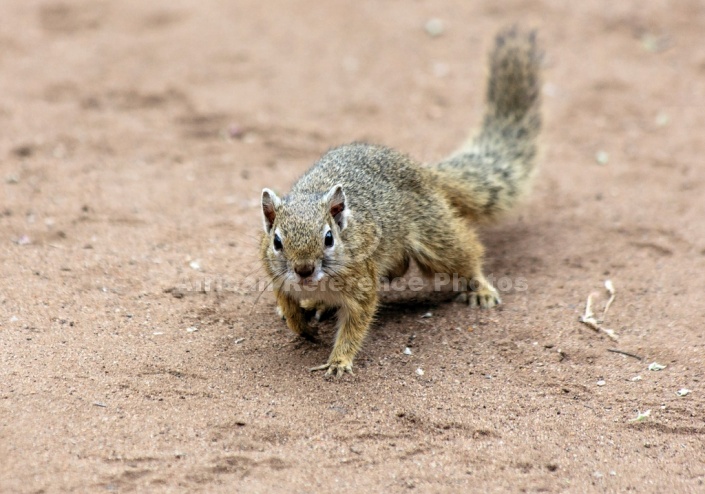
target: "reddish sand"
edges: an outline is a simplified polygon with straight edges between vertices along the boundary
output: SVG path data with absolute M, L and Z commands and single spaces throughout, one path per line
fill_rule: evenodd
M 639 2 L 532 0 L 503 2 L 401 1 L 68 1 L 3 0 L 0 4 L 0 420 L 0 492 L 397 492 L 532 491 L 705 492 L 705 220 L 705 42 L 705 5 L 697 0 Z M 307 370 L 328 358 L 332 327 L 324 325 L 322 346 L 297 340 L 274 314 L 273 295 L 253 290 L 262 277 L 256 247 L 261 225 L 258 201 L 263 186 L 284 192 L 327 147 L 359 139 L 386 144 L 430 162 L 452 151 L 481 116 L 487 53 L 496 30 L 515 22 L 538 28 L 546 54 L 541 168 L 531 197 L 517 214 L 481 232 L 489 253 L 485 270 L 497 278 L 525 279 L 527 290 L 506 290 L 501 307 L 484 313 L 428 296 L 385 305 L 355 365 L 356 375 L 329 382 Z M 588 294 L 597 290 L 596 311 L 603 310 L 605 279 L 612 279 L 618 293 L 604 323 L 620 337 L 616 342 L 578 322 Z M 443 21 L 442 35 L 431 37 L 423 27 L 433 17 Z M 659 372 L 646 370 L 653 361 L 667 366 Z M 631 420 L 649 409 L 651 415 L 639 423 Z M 642 360 L 608 350 L 632 352 Z

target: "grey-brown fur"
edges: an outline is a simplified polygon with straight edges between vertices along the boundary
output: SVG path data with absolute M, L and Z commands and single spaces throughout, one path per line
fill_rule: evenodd
M 291 329 L 304 337 L 315 337 L 314 330 L 307 324 L 303 308 L 337 308 L 338 330 L 333 351 L 327 363 L 319 367 L 334 375 L 352 371 L 352 361 L 360 347 L 377 308 L 377 286 L 380 277 L 403 276 L 412 258 L 425 274 L 455 274 L 476 284 L 466 296 L 471 305 L 487 308 L 499 303 L 499 295 L 482 275 L 483 248 L 467 221 L 490 219 L 513 206 L 526 188 L 534 166 L 536 139 L 540 127 L 539 100 L 539 56 L 534 36 L 508 30 L 499 35 L 491 55 L 485 118 L 479 134 L 451 157 L 432 167 L 424 167 L 403 154 L 389 148 L 361 143 L 350 144 L 330 150 L 296 183 L 289 194 L 281 199 L 268 189 L 263 190 L 263 214 L 265 231 L 261 245 L 261 255 L 265 268 L 272 279 L 279 307 Z
M 521 35 L 515 28 L 498 34 L 495 46 L 490 56 L 490 70 L 487 92 L 486 112 L 480 132 L 452 156 L 437 165 L 440 185 L 447 190 L 455 206 L 464 214 L 478 220 L 494 219 L 500 213 L 510 210 L 526 190 L 533 171 L 536 152 L 536 140 L 541 126 L 540 103 L 540 74 L 541 54 L 537 46 L 535 34 Z

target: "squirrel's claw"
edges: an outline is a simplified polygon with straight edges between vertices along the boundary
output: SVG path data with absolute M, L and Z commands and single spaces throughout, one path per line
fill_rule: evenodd
M 328 363 L 308 369 L 312 372 L 322 370 L 326 370 L 324 377 L 334 377 L 339 378 L 343 376 L 346 372 L 354 376 L 352 369 L 352 364 L 334 363 Z
M 469 304 L 472 309 L 478 307 L 484 309 L 488 309 L 500 304 L 501 301 L 498 295 L 494 292 L 480 292 L 469 294 Z
M 500 304 L 501 300 L 496 290 L 492 289 L 484 289 L 476 292 L 465 292 L 461 293 L 456 297 L 456 301 L 468 304 L 471 308 L 477 308 L 488 309 Z

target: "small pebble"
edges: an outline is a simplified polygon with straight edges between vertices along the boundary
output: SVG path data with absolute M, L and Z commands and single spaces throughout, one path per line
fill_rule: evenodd
M 198 260 L 194 260 L 189 263 L 189 265 L 192 269 L 196 270 L 200 270 L 201 268 L 200 261 Z
M 644 33 L 641 38 L 642 45 L 645 50 L 653 53 L 657 53 L 662 51 L 668 48 L 669 42 L 668 38 L 661 36 L 656 35 L 652 33 Z
M 424 314 L 420 317 L 423 318 L 431 318 L 433 316 L 432 312 L 428 312 Z
M 598 151 L 596 154 L 595 158 L 598 164 L 603 165 L 607 164 L 609 160 L 609 154 L 605 151 Z
M 417 368 L 416 371 L 415 371 L 418 376 L 423 376 L 425 373 L 423 369 L 421 368 Z
M 650 416 L 651 412 L 651 410 L 650 409 L 643 412 L 639 412 L 636 418 L 634 419 L 630 419 L 630 422 L 640 422 L 645 420 Z
M 198 331 L 198 328 L 194 326 L 191 326 L 186 329 L 187 332 L 192 333 Z
M 445 28 L 444 24 L 442 20 L 438 18 L 431 18 L 425 23 L 424 28 L 427 34 L 432 37 L 437 37 L 441 36 L 444 32 Z
M 677 395 L 681 397 L 688 395 L 691 391 L 691 390 L 684 388 L 682 388 L 676 392 Z
M 639 375 L 636 376 L 630 379 L 630 381 L 635 382 L 642 380 L 642 377 Z
M 669 123 L 670 119 L 669 115 L 665 113 L 659 113 L 656 118 L 655 122 L 658 127 L 663 127 L 667 125 Z
M 597 381 L 596 385 L 599 386 L 603 386 L 607 383 L 603 380 L 598 380 L 600 381 Z
M 663 365 L 656 362 L 652 362 L 648 367 L 648 370 L 651 371 L 658 371 L 662 370 L 666 368 L 666 365 Z
M 22 246 L 31 244 L 31 240 L 28 235 L 23 235 L 20 237 L 13 241 L 18 245 Z
M 403 350 L 403 354 L 407 355 L 411 355 L 412 354 L 412 350 L 408 347 L 407 347 Z

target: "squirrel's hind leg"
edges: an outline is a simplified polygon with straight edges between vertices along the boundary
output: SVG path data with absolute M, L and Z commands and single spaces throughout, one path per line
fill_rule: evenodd
M 457 299 L 467 303 L 472 307 L 490 308 L 501 303 L 498 292 L 486 278 L 482 270 L 482 262 L 484 250 L 475 233 L 460 219 L 455 217 L 445 223 L 439 222 L 443 231 L 435 232 L 417 246 L 414 257 L 422 272 L 430 277 L 439 274 L 447 275 L 458 282 L 457 289 L 461 292 Z

